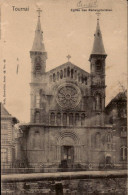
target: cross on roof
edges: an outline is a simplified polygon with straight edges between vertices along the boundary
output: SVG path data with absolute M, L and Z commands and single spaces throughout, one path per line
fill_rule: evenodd
M 67 56 L 66 56 L 69 62 L 69 59 L 72 57 L 69 55 Z
M 40 14 L 42 11 L 39 7 L 37 11 L 38 13 L 38 17 L 40 17 Z

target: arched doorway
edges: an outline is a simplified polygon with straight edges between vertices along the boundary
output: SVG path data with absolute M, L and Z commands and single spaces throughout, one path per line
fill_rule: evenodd
M 74 146 L 64 145 L 62 146 L 61 147 L 61 166 L 64 168 L 72 168 L 74 163 Z
M 69 137 L 65 136 L 67 137 L 63 137 L 61 140 L 61 167 L 65 168 L 69 168 L 73 167 L 74 161 L 74 143 L 75 145 L 73 138 Z

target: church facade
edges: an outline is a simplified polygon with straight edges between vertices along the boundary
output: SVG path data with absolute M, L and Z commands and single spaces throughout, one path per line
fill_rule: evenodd
M 99 22 L 97 19 L 97 24 L 92 51 L 89 58 L 90 64 L 90 74 L 69 61 L 47 72 L 46 71 L 47 52 L 45 50 L 42 34 L 40 19 L 38 16 L 37 28 L 36 26 L 35 36 L 32 48 L 30 52 L 31 62 L 31 81 L 30 85 L 31 93 L 31 120 L 29 124 L 23 125 L 21 127 L 23 132 L 23 136 L 19 138 L 19 152 L 20 154 L 18 158 L 22 161 L 27 161 L 29 167 L 43 167 L 62 168 L 60 167 L 73 168 L 78 167 L 90 169 L 98 169 L 109 165 L 112 167 L 118 162 L 118 158 L 115 137 L 114 137 L 112 125 L 106 124 L 105 119 L 105 91 L 106 87 L 105 82 L 105 69 L 106 65 L 105 63 L 107 55 L 104 48 Z

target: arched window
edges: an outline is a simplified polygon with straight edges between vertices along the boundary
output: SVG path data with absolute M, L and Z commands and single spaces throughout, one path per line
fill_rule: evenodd
M 41 139 L 39 131 L 37 129 L 34 134 L 34 145 L 33 143 L 34 147 L 34 148 L 38 148 L 38 150 L 41 146 L 41 142 L 40 137 Z
M 83 126 L 85 123 L 85 114 L 83 112 L 81 115 L 81 125 Z
M 95 99 L 95 105 L 96 103 L 95 108 L 97 110 L 101 110 L 102 104 L 101 103 L 102 99 L 101 101 L 101 95 L 100 94 L 96 94 Z
M 59 113 L 57 113 L 57 125 L 60 125 L 61 123 L 61 114 Z
M 53 73 L 53 82 L 57 81 L 56 80 L 56 75 L 57 74 Z
M 107 166 L 109 164 L 111 164 L 111 156 L 106 156 L 106 162 Z
M 69 125 L 73 125 L 73 114 L 71 112 L 69 115 Z
M 71 68 L 71 78 L 73 78 L 74 72 L 73 68 L 72 70 Z
M 38 123 L 40 122 L 40 115 L 39 111 L 36 111 L 35 114 L 35 122 Z
M 70 67 L 68 67 L 67 70 L 67 76 L 70 77 Z
M 40 93 L 38 91 L 36 94 L 36 108 L 40 108 Z
M 63 77 L 63 70 L 61 70 L 60 73 L 60 79 L 64 78 Z
M 100 141 L 101 136 L 99 132 L 97 134 L 96 132 L 95 141 L 96 148 L 99 148 L 100 147 L 100 143 L 101 139 Z
M 87 85 L 87 77 L 85 77 L 84 81 L 85 79 L 85 85 Z
M 67 114 L 65 112 L 63 115 L 63 125 L 67 125 Z
M 55 123 L 55 113 L 51 113 L 50 120 L 52 125 L 56 124 Z
M 64 70 L 64 77 L 66 77 L 66 67 Z
M 59 80 L 59 72 L 57 72 L 57 80 Z
M 102 65 L 101 60 L 97 60 L 96 63 L 96 71 L 98 72 L 102 70 Z
M 82 83 L 84 83 L 84 78 L 82 74 L 81 79 Z
M 112 135 L 110 134 L 112 133 L 108 133 L 107 136 L 107 142 L 111 142 Z
M 75 124 L 78 125 L 79 125 L 79 114 L 77 112 L 75 115 Z
M 74 78 L 77 79 L 77 70 L 75 70 L 74 73 Z

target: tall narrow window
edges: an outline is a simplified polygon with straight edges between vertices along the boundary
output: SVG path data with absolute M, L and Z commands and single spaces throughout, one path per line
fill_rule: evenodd
M 85 114 L 83 114 L 85 113 L 81 114 L 81 125 L 83 126 L 85 123 Z
M 73 68 L 72 70 L 71 68 L 71 78 L 73 78 L 74 72 Z
M 60 79 L 64 78 L 63 77 L 63 70 L 61 70 L 60 73 Z
M 36 108 L 40 108 L 40 95 L 38 91 L 36 94 Z
M 67 114 L 65 112 L 63 115 L 63 125 L 67 125 Z
M 57 113 L 57 125 L 60 125 L 61 123 L 61 114 L 59 113 Z
M 53 82 L 57 81 L 56 80 L 56 75 L 57 74 L 53 73 Z
M 75 124 L 78 125 L 79 125 L 79 114 L 77 112 L 75 115 Z
M 35 122 L 38 123 L 40 122 L 40 113 L 37 111 L 36 110 L 35 117 Z
M 73 125 L 73 114 L 71 112 L 69 115 L 69 125 Z
M 70 67 L 68 67 L 67 70 L 67 76 L 70 77 Z
M 95 108 L 97 110 L 101 110 L 101 95 L 100 94 L 96 94 L 95 99 L 96 100 L 95 103 L 96 103 Z
M 59 72 L 57 72 L 57 80 L 59 80 Z
M 64 77 L 66 77 L 66 67 L 64 70 Z
M 50 120 L 52 125 L 56 124 L 55 123 L 55 114 L 53 113 L 51 113 Z
M 74 78 L 77 79 L 77 70 L 75 70 L 74 74 Z

